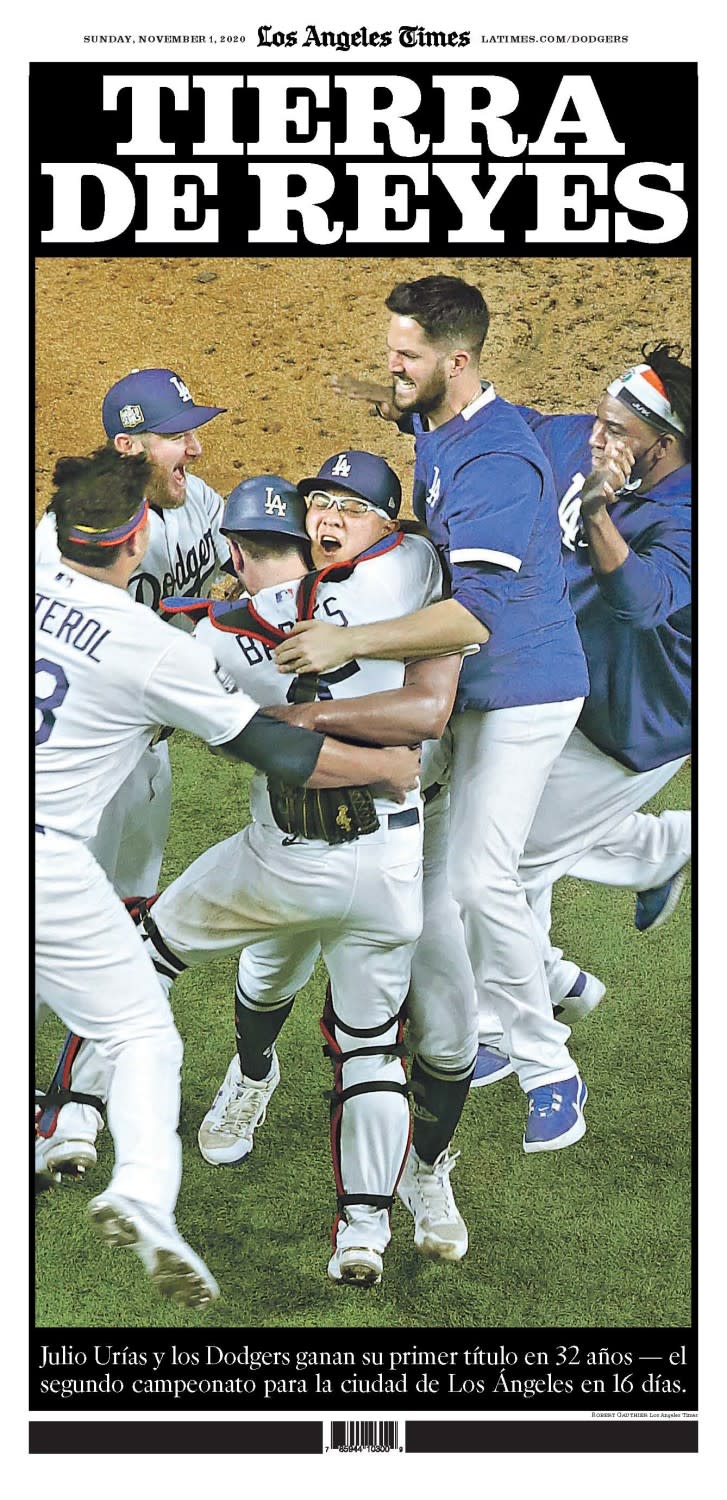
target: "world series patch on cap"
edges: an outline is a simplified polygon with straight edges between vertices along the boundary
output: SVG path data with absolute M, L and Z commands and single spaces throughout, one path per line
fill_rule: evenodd
M 102 420 L 107 436 L 113 438 L 124 433 L 131 435 L 141 432 L 172 434 L 194 429 L 225 412 L 226 408 L 196 405 L 188 388 L 178 375 L 168 369 L 155 368 L 133 371 L 113 386 L 106 394 L 102 408 Z

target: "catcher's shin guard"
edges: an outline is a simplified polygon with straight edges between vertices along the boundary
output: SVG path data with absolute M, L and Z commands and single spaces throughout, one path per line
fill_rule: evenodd
M 144 912 L 148 910 L 159 898 L 159 892 L 150 897 L 134 896 L 126 897 L 122 898 L 123 904 L 133 921 L 137 927 L 141 925 Z
M 148 951 L 165 993 L 168 995 L 173 982 L 188 966 L 167 947 L 149 910 L 149 903 L 142 901 L 140 905 L 140 926 L 142 941 L 149 946 Z
M 50 1085 L 44 1094 L 36 1090 L 35 1105 L 35 1132 L 37 1137 L 49 1138 L 58 1130 L 60 1115 L 65 1106 L 72 1104 L 96 1111 L 101 1118 L 105 1107 L 105 1101 L 100 1095 L 73 1087 L 74 1082 L 80 1082 L 83 1060 L 90 1060 L 92 1051 L 82 1038 L 69 1032 L 64 1041 Z M 94 1137 L 102 1119 L 94 1123 L 92 1133 Z
M 331 1145 L 338 1210 L 332 1233 L 334 1247 L 339 1223 L 363 1208 L 372 1211 L 365 1216 L 381 1251 L 390 1239 L 389 1213 L 411 1142 L 406 1076 L 402 1061 L 404 1050 L 401 1016 L 395 1014 L 376 1027 L 361 1028 L 345 1022 L 335 1013 L 329 986 L 321 1028 L 326 1041 L 323 1052 L 330 1057 L 334 1070 L 334 1085 L 331 1095 Z

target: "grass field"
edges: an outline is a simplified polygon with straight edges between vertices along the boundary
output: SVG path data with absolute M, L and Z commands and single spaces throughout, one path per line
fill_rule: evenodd
M 607 1000 L 573 1035 L 571 1046 L 589 1086 L 588 1134 L 574 1149 L 525 1157 L 520 1146 L 526 1103 L 513 1077 L 470 1096 L 456 1141 L 463 1152 L 454 1179 L 457 1200 L 470 1229 L 470 1253 L 460 1265 L 433 1265 L 414 1252 L 411 1218 L 397 1202 L 382 1285 L 369 1293 L 334 1287 L 325 1274 L 334 1204 L 327 1132 L 330 1074 L 317 1029 L 324 987 L 321 973 L 301 995 L 277 1045 L 283 1077 L 251 1159 L 238 1168 L 211 1168 L 198 1154 L 195 1133 L 233 1054 L 233 959 L 188 974 L 176 985 L 172 1001 L 185 1045 L 181 1131 L 184 1147 L 184 1174 L 177 1215 L 181 1230 L 208 1261 L 222 1287 L 222 1299 L 201 1318 L 153 1297 L 135 1256 L 111 1253 L 98 1244 L 85 1218 L 86 1203 L 109 1179 L 112 1154 L 107 1132 L 102 1139 L 99 1164 L 86 1182 L 43 1193 L 37 1203 L 37 1323 L 42 1326 L 204 1327 L 586 1327 L 687 1326 L 690 1321 L 690 891 L 667 926 L 650 937 L 639 937 L 633 926 L 633 895 L 566 880 L 555 890 L 554 931 L 567 953 L 607 983 Z M 163 877 L 165 884 L 209 844 L 232 833 L 246 817 L 245 775 L 178 733 L 171 742 L 175 779 L 173 825 Z M 53 1020 L 39 1036 L 39 1083 L 49 1079 L 62 1031 Z M 689 807 L 689 773 L 686 767 L 651 807 Z

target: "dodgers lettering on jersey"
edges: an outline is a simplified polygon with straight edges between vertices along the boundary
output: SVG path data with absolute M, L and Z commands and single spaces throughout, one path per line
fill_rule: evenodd
M 259 706 L 222 676 L 214 656 L 200 644 L 171 630 L 166 623 L 138 609 L 125 591 L 57 564 L 38 568 L 36 604 L 36 815 L 40 825 L 84 839 L 93 838 L 103 809 L 129 774 L 161 724 L 184 728 L 213 745 L 223 744 L 240 734 Z
M 435 551 L 425 538 L 408 534 L 396 545 L 387 547 L 388 537 L 378 555 L 363 560 L 346 580 L 323 580 L 318 589 L 314 616 L 343 627 L 403 616 L 441 598 L 441 570 Z M 294 701 L 295 680 L 279 673 L 272 658 L 272 648 L 252 637 L 225 628 L 223 612 L 218 619 L 203 619 L 194 634 L 210 647 L 222 668 L 262 707 Z M 319 681 L 318 698 L 353 698 L 402 687 L 406 667 L 399 661 L 353 660 L 324 675 Z M 288 632 L 295 622 L 298 580 L 261 589 L 252 600 L 256 612 L 270 624 Z M 256 772 L 250 789 L 250 808 L 255 820 L 272 823 L 265 776 Z M 411 791 L 403 805 L 376 798 L 376 807 L 382 814 L 418 805 L 419 792 Z
M 611 574 L 594 574 L 580 520 L 580 498 L 584 478 L 592 469 L 589 441 L 594 418 L 582 415 L 545 415 L 531 408 L 519 408 L 551 463 L 560 500 L 559 513 L 567 581 L 589 667 L 591 689 L 578 726 L 595 745 L 632 770 L 645 771 L 690 753 L 691 743 L 691 465 L 684 465 L 651 489 L 642 486 L 620 492 L 608 513 L 631 550 L 625 563 Z
M 426 524 L 451 573 L 453 596 L 490 630 L 490 637 L 479 653 L 464 660 L 455 712 L 492 709 L 567 700 L 586 694 L 588 682 L 584 657 L 568 596 L 562 562 L 553 479 L 547 461 L 520 414 L 488 385 L 465 410 L 437 429 L 428 430 L 418 414 L 401 426 L 416 437 L 414 508 L 418 518 Z
M 157 612 L 162 598 L 171 595 L 207 597 L 221 567 L 229 561 L 229 546 L 219 530 L 224 507 L 222 498 L 197 475 L 188 473 L 185 505 L 174 509 L 149 509 L 149 542 L 143 561 L 128 583 L 128 592 L 133 599 Z M 59 558 L 54 515 L 46 513 L 36 529 L 36 565 L 57 562 Z M 175 626 L 186 631 L 191 629 L 189 622 L 181 615 L 173 618 Z

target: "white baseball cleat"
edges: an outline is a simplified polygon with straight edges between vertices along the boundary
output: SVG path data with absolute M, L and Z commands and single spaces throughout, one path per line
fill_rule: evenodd
M 382 1245 L 382 1212 L 361 1205 L 347 1207 L 338 1224 L 335 1249 L 328 1265 L 328 1275 L 334 1282 L 363 1287 L 370 1287 L 381 1283 L 383 1269 L 383 1250 L 388 1239 L 388 1216 L 385 1217 L 385 1241 Z
M 606 986 L 596 976 L 581 970 L 572 988 L 559 1004 L 553 1007 L 555 1018 L 564 1024 L 570 1026 L 585 1018 L 600 1004 L 606 993 Z
M 48 1123 L 55 1123 L 51 1133 L 45 1136 L 39 1128 L 44 1122 L 43 1105 L 48 1106 L 48 1098 L 41 1094 L 36 1097 L 35 1122 L 36 1126 L 35 1147 L 35 1174 L 59 1181 L 61 1177 L 80 1178 L 97 1163 L 95 1140 L 104 1126 L 102 1115 L 94 1107 L 73 1102 L 63 1105 L 57 1113 L 51 1108 L 48 1114 Z
M 267 1079 L 260 1081 L 250 1079 L 242 1075 L 239 1057 L 235 1053 L 223 1082 L 210 1109 L 205 1116 L 198 1130 L 198 1145 L 203 1158 L 210 1164 L 233 1164 L 244 1160 L 253 1149 L 255 1130 L 264 1123 L 268 1104 L 280 1080 L 280 1071 L 276 1053 L 273 1049 L 271 1070 Z
M 398 1187 L 398 1196 L 414 1217 L 415 1227 L 415 1246 L 427 1257 L 449 1261 L 460 1261 L 468 1250 L 468 1230 L 456 1206 L 450 1180 L 450 1175 L 460 1154 L 445 1148 L 431 1165 L 421 1160 L 412 1145 Z
M 181 1237 L 172 1217 L 162 1216 L 146 1205 L 111 1191 L 106 1191 L 92 1200 L 89 1206 L 89 1213 L 95 1229 L 111 1248 L 134 1248 L 153 1284 L 160 1293 L 193 1310 L 202 1310 L 219 1297 L 219 1286 L 204 1262 Z
M 47 1176 L 60 1182 L 62 1175 L 71 1178 L 82 1178 L 87 1170 L 96 1165 L 97 1157 L 95 1147 L 91 1141 L 78 1139 L 59 1138 L 55 1135 L 48 1137 L 36 1136 L 35 1145 L 35 1171 L 37 1176 Z
M 328 1263 L 328 1276 L 335 1282 L 368 1287 L 379 1284 L 382 1278 L 383 1266 L 382 1254 L 371 1246 L 350 1246 L 345 1248 L 337 1248 Z

